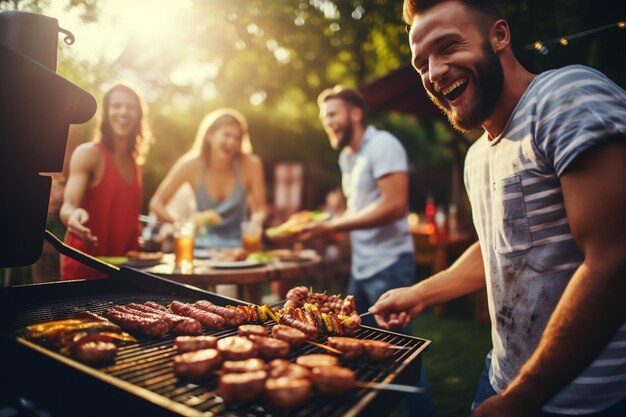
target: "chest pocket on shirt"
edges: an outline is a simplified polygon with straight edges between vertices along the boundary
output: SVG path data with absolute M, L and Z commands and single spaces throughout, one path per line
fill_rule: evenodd
M 493 183 L 493 187 L 494 233 L 495 250 L 500 254 L 506 256 L 514 256 L 530 249 L 532 244 L 524 198 L 523 188 L 520 176 L 512 176 Z

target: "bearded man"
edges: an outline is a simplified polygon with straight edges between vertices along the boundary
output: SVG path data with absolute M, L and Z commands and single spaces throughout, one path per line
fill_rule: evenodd
M 346 293 L 354 295 L 357 310 L 363 314 L 386 290 L 410 285 L 414 282 L 415 272 L 413 241 L 409 232 L 406 219 L 408 212 L 408 162 L 406 153 L 400 142 L 393 135 L 365 123 L 365 101 L 357 91 L 340 86 L 322 91 L 318 98 L 321 122 L 328 136 L 331 147 L 339 152 L 339 164 L 342 176 L 342 188 L 346 201 L 346 211 L 341 215 L 305 230 L 301 238 L 306 239 L 316 236 L 330 235 L 335 232 L 349 232 L 351 247 L 351 271 Z M 431 414 L 429 397 L 425 394 L 420 396 L 411 395 L 407 400 L 407 410 L 409 416 L 427 416 Z M 407 325 L 402 331 L 410 335 L 410 329 Z M 420 385 L 426 385 L 423 371 Z
M 387 291 L 370 310 L 381 327 L 405 326 L 427 306 L 444 302 L 486 287 L 492 328 L 493 350 L 488 354 L 472 408 L 472 417 L 497 416 L 507 417 L 564 416 L 613 417 L 626 416 L 626 208 L 626 92 L 598 71 L 578 64 L 533 75 L 513 55 L 509 25 L 489 0 L 404 0 L 404 21 L 410 26 L 409 39 L 413 63 L 429 96 L 447 115 L 452 125 L 461 131 L 481 127 L 485 132 L 469 149 L 465 164 L 465 183 L 479 240 L 447 269 L 411 287 Z

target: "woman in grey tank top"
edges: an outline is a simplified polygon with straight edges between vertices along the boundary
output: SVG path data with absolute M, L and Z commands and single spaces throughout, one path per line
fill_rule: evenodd
M 194 191 L 197 211 L 214 210 L 221 218 L 220 223 L 212 227 L 205 233 L 200 232 L 196 239 L 196 247 L 241 247 L 241 222 L 251 220 L 261 224 L 265 218 L 266 204 L 266 192 L 262 160 L 252 153 L 246 120 L 237 110 L 223 108 L 208 114 L 201 123 L 192 148 L 176 162 L 158 188 L 150 202 L 150 210 L 162 221 L 171 223 L 185 219 L 179 218 L 168 209 L 168 204 L 178 189 L 185 184 L 189 184 Z

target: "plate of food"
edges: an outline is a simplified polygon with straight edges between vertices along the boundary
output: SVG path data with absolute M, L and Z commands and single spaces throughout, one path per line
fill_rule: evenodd
M 220 224 L 222 220 L 221 216 L 214 210 L 210 209 L 205 211 L 199 212 L 194 214 L 193 219 L 194 223 L 199 227 L 211 227 Z
M 163 256 L 163 252 L 152 252 L 132 251 L 128 251 L 126 255 L 128 259 L 124 264 L 124 265 L 136 268 L 145 268 L 153 266 L 160 264 Z
M 317 257 L 317 253 L 311 249 L 304 249 L 299 251 L 295 251 L 290 249 L 276 249 L 266 252 L 272 259 L 276 259 L 283 262 L 299 262 L 313 259 Z
M 215 251 L 214 249 L 206 248 L 195 248 L 193 252 L 194 259 L 210 259 L 214 257 L 215 255 Z
M 214 260 L 210 261 L 210 265 L 214 268 L 227 269 L 248 268 L 261 266 L 265 264 L 255 260 L 249 260 L 245 260 L 235 261 L 226 261 Z
M 97 260 L 98 259 L 104 262 L 112 265 L 119 266 L 127 263 L 129 260 L 127 257 L 123 256 L 97 256 Z
M 313 211 L 305 210 L 293 214 L 283 223 L 277 226 L 268 228 L 265 233 L 269 240 L 279 240 L 291 237 L 303 230 L 304 227 L 313 224 L 322 222 L 327 220 L 331 217 L 330 213 L 322 211 Z

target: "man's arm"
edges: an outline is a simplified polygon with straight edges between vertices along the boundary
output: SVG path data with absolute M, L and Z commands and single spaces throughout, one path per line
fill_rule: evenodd
M 402 218 L 406 215 L 408 204 L 408 187 L 409 181 L 407 172 L 395 172 L 385 175 L 377 180 L 377 184 L 380 194 L 380 199 L 356 213 L 349 213 L 342 216 L 332 222 L 333 230 L 339 232 L 376 227 L 390 223 Z
M 68 231 L 84 241 L 96 245 L 97 243 L 97 236 L 92 235 L 91 230 L 84 225 L 89 219 L 89 213 L 80 206 L 87 191 L 91 186 L 100 163 L 101 163 L 101 157 L 97 149 L 91 144 L 86 144 L 78 147 L 71 156 L 68 179 L 64 191 L 64 197 L 59 216 L 61 220 L 67 227 Z
M 438 273 L 433 276 L 410 287 L 392 289 L 383 294 L 379 299 L 369 310 L 374 316 L 378 325 L 387 329 L 395 327 L 404 327 L 414 318 L 422 312 L 426 307 L 437 304 L 471 293 L 485 287 L 485 273 L 480 246 L 477 241 L 469 248 L 447 269 Z
M 300 235 L 300 240 L 306 240 L 318 236 L 322 236 L 329 235 L 336 232 L 344 232 L 348 231 L 375 227 L 390 223 L 404 217 L 408 206 L 408 174 L 405 172 L 396 172 L 385 175 L 377 180 L 377 185 L 381 196 L 378 200 L 358 212 L 346 212 L 340 217 L 306 227 Z
M 624 182 L 626 175 L 626 143 L 622 140 L 591 151 L 573 162 L 561 178 L 562 191 L 572 234 L 584 254 L 584 260 L 571 279 L 548 323 L 537 348 L 512 382 L 500 395 L 489 399 L 477 409 L 472 416 L 519 416 L 534 415 L 548 400 L 586 368 L 606 345 L 626 318 L 626 189 Z

